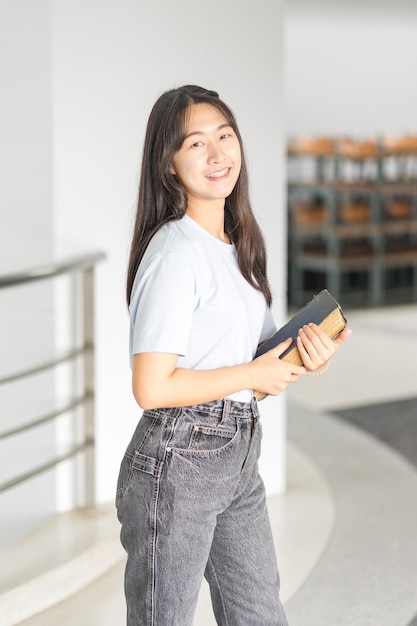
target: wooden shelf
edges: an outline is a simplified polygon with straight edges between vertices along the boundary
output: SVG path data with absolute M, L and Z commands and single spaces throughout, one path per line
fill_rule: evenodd
M 342 239 L 387 236 L 392 235 L 417 234 L 417 221 L 409 220 L 387 221 L 379 223 L 368 223 L 332 224 L 329 219 L 319 223 L 297 225 L 297 231 L 296 235 L 301 239 L 311 238 L 312 236 L 327 235 L 330 229 L 336 238 Z
M 345 180 L 339 176 L 343 170 L 339 164 L 353 159 L 339 154 L 307 155 L 310 161 L 316 159 L 315 171 L 319 174 L 319 178 L 307 180 L 291 180 L 288 184 L 288 201 L 289 235 L 288 242 L 289 294 L 290 304 L 301 307 L 314 292 L 326 286 L 341 303 L 345 297 L 355 295 L 355 288 L 369 296 L 361 299 L 365 305 L 375 306 L 384 304 L 389 298 L 388 291 L 394 288 L 408 295 L 406 301 L 417 301 L 417 153 L 406 153 L 407 158 L 415 158 L 415 177 L 388 178 L 385 173 L 383 160 L 388 156 L 393 159 L 399 156 L 380 151 L 377 156 L 368 157 L 375 160 L 374 179 Z M 387 279 L 388 273 L 398 271 L 405 283 L 392 285 Z M 364 279 L 355 279 L 346 287 L 347 275 L 364 274 Z M 292 151 L 288 157 L 293 160 L 305 156 Z M 324 162 L 328 167 L 326 178 L 323 167 Z

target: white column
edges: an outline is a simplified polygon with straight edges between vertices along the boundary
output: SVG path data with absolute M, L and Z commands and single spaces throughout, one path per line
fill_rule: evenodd
M 1 87 L 0 110 L 0 272 L 4 274 L 16 272 L 49 262 L 53 248 L 52 173 L 52 112 L 51 89 L 50 7 L 49 0 L 2 0 L 0 4 L 0 67 Z M 0 378 L 31 367 L 52 356 L 54 345 L 53 286 L 49 283 L 38 283 L 34 285 L 0 290 Z M 55 511 L 54 472 L 49 471 L 0 495 L 0 540 L 1 544 L 18 539 Z M 0 428 L 3 433 L 49 411 L 53 402 L 53 374 L 49 372 L 24 380 L 0 386 Z M 54 424 L 45 425 L 0 441 L 1 482 L 10 480 L 54 456 Z
M 74 0 L 70 2 L 55 0 L 53 17 L 55 153 L 55 230 L 57 251 L 100 247 L 109 253 L 108 260 L 97 269 L 97 420 L 98 494 L 101 501 L 113 498 L 116 478 L 121 457 L 140 414 L 131 395 L 128 361 L 128 320 L 124 300 L 125 269 L 133 216 L 143 135 L 151 106 L 162 91 L 184 83 L 195 83 L 217 90 L 236 113 L 249 158 L 252 201 L 257 215 L 265 231 L 269 249 L 271 282 L 276 297 L 278 322 L 282 321 L 285 297 L 285 247 L 282 82 L 282 39 L 283 0 L 262 0 L 255 5 L 247 0 L 213 0 L 210 4 L 185 0 L 149 2 L 109 0 L 99 3 L 94 0 Z M 269 492 L 280 491 L 284 485 L 285 413 L 282 401 L 266 400 L 262 407 L 266 435 L 262 466 Z

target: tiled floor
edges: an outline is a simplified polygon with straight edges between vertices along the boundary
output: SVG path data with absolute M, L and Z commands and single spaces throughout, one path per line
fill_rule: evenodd
M 362 431 L 331 416 L 332 409 L 417 396 L 417 377 L 414 363 L 417 350 L 417 305 L 394 308 L 346 312 L 354 334 L 333 361 L 330 371 L 324 377 L 304 379 L 288 391 L 288 492 L 283 496 L 270 498 L 269 505 L 282 578 L 282 593 L 291 626 L 409 626 L 417 612 L 417 543 L 414 536 L 417 523 L 417 471 L 395 452 Z M 22 622 L 20 626 L 88 626 L 121 626 L 125 623 L 122 587 L 123 565 L 119 564 L 84 590 L 38 616 Z M 214 626 L 207 588 L 203 585 L 195 621 L 196 626 Z
M 291 486 L 286 496 L 270 498 L 269 505 L 277 551 L 279 556 L 282 581 L 282 597 L 284 601 L 293 595 L 302 583 L 308 579 L 311 572 L 326 547 L 334 524 L 335 510 L 331 492 L 321 472 L 306 454 L 290 443 L 288 453 L 288 464 Z M 120 626 L 124 625 L 123 570 L 123 563 L 120 563 L 99 579 L 81 592 L 39 615 L 21 623 L 21 626 L 50 626 L 58 624 L 62 626 L 74 625 L 75 615 L 77 626 Z M 216 626 L 211 610 L 208 587 L 204 581 L 196 613 L 195 624 L 199 626 Z M 309 524 L 305 524 L 306 510 L 308 514 Z

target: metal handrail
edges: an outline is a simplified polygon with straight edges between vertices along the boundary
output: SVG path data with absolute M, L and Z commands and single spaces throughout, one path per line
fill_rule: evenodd
M 32 421 L 10 429 L 5 431 L 0 432 L 0 440 L 14 436 L 23 432 L 44 424 L 60 416 L 73 410 L 87 401 L 92 399 L 92 395 L 88 393 L 76 398 L 64 406 L 53 411 L 45 414 L 37 418 Z M 1 490 L 1 484 L 0 486 L 0 492 Z
M 35 375 L 63 363 L 73 359 L 80 355 L 85 354 L 87 350 L 91 350 L 93 346 L 83 345 L 53 359 L 39 364 L 34 367 L 0 378 L 0 385 L 12 382 L 33 375 Z
M 0 288 L 12 287 L 27 283 L 56 277 L 60 275 L 77 271 L 91 268 L 107 256 L 104 252 L 99 251 L 97 252 L 75 256 L 70 258 L 46 265 L 39 266 L 35 268 L 29 269 L 15 273 L 0 275 Z
M 77 256 L 50 264 L 11 274 L 0 275 L 0 289 L 20 286 L 37 281 L 56 278 L 61 275 L 79 272 L 83 273 L 83 345 L 33 367 L 0 378 L 0 385 L 17 381 L 55 367 L 64 362 L 72 360 L 81 355 L 84 357 L 84 390 L 82 395 L 72 399 L 70 403 L 65 406 L 38 417 L 24 424 L 0 433 L 0 440 L 34 428 L 54 419 L 66 412 L 73 410 L 80 405 L 84 405 L 84 442 L 74 444 L 69 450 L 22 474 L 16 476 L 0 485 L 0 493 L 18 485 L 80 453 L 85 451 L 85 506 L 93 506 L 95 502 L 95 414 L 94 373 L 94 272 L 95 264 L 106 257 L 105 252 L 96 252 Z
M 83 443 L 72 446 L 67 452 L 60 455 L 14 478 L 7 481 L 1 485 L 1 491 L 5 491 L 14 487 L 54 467 L 60 463 L 76 455 L 77 454 L 94 446 L 94 441 L 86 439 Z

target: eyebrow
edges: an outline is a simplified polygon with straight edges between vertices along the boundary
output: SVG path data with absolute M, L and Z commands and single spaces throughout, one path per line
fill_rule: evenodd
M 202 131 L 197 130 L 192 132 L 191 132 L 184 137 L 184 141 L 188 138 L 195 135 L 202 135 L 205 133 Z M 216 132 L 225 128 L 229 128 L 233 129 L 233 127 L 228 123 L 224 123 L 217 127 Z

